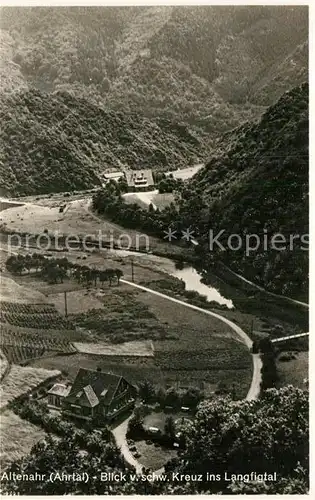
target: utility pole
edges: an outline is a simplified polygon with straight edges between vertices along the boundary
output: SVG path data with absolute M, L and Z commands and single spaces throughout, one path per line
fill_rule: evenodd
M 133 283 L 134 281 L 134 265 L 133 256 L 131 259 L 131 273 L 132 277 L 131 278 Z
M 68 314 L 67 301 L 67 293 L 65 290 L 64 295 L 65 311 L 65 315 L 67 318 Z

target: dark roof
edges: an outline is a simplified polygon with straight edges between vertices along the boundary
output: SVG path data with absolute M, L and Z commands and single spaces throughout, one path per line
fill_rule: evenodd
M 66 398 L 66 402 L 80 406 L 95 407 L 101 402 L 108 405 L 110 403 L 119 384 L 123 377 L 113 374 L 80 368 L 72 386 L 69 394 Z

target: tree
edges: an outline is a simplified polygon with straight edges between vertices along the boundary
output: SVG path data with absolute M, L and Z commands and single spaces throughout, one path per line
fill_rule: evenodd
M 108 269 L 107 271 L 106 269 L 106 273 L 109 281 L 110 287 L 112 284 L 112 282 L 114 278 L 116 275 L 116 273 L 114 269 Z
M 115 269 L 115 272 L 117 280 L 117 284 L 118 286 L 120 282 L 120 278 L 124 275 L 123 274 L 122 270 L 118 269 Z
M 299 465 L 304 469 L 308 470 L 308 392 L 289 386 L 278 390 L 270 389 L 265 392 L 262 398 L 254 401 L 233 402 L 230 397 L 216 399 L 202 402 L 192 424 L 188 424 L 184 429 L 186 447 L 181 456 L 181 465 L 177 468 L 182 472 L 205 474 L 208 470 L 221 474 L 223 478 L 225 473 L 250 473 L 251 471 L 272 473 L 276 472 L 279 479 L 293 477 L 295 468 Z M 218 489 L 227 486 L 219 482 L 215 484 Z
M 139 393 L 139 397 L 146 403 L 152 402 L 154 400 L 155 396 L 155 389 L 153 385 L 150 381 L 146 380 L 144 381 L 139 383 L 138 389 Z

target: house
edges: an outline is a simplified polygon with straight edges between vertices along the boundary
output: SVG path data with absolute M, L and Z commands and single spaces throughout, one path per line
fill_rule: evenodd
M 57 383 L 53 385 L 53 386 L 48 392 L 48 406 L 57 408 L 61 408 L 63 399 L 69 394 L 71 387 L 71 386 L 59 383 Z
M 126 179 L 128 186 L 128 190 L 131 191 L 147 190 L 154 187 L 154 182 L 152 172 L 149 168 L 145 170 L 133 171 L 126 171 L 125 176 L 126 174 Z
M 113 172 L 105 172 L 103 175 L 104 181 L 107 182 L 111 180 L 113 180 L 117 182 L 120 178 L 124 177 L 124 173 L 120 171 L 117 171 Z
M 127 409 L 133 407 L 135 402 L 137 393 L 136 388 L 132 385 L 123 377 L 114 374 L 80 368 L 72 386 L 69 392 L 63 399 L 62 405 L 64 413 L 81 419 L 90 420 L 95 417 L 103 417 L 107 420 L 111 420 Z

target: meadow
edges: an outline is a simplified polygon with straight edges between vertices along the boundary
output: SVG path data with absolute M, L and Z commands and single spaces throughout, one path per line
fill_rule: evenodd
M 49 379 L 54 379 L 60 375 L 60 371 L 55 369 L 49 370 L 42 368 L 24 367 L 13 364 L 0 387 L 0 406 L 2 410 L 10 401 L 34 388 L 43 382 Z
M 1 468 L 3 470 L 12 462 L 22 458 L 29 453 L 33 445 L 34 445 L 40 440 L 45 437 L 45 432 L 40 428 L 32 424 L 26 420 L 23 420 L 11 410 L 7 409 L 1 413 L 1 435 L 0 458 Z

